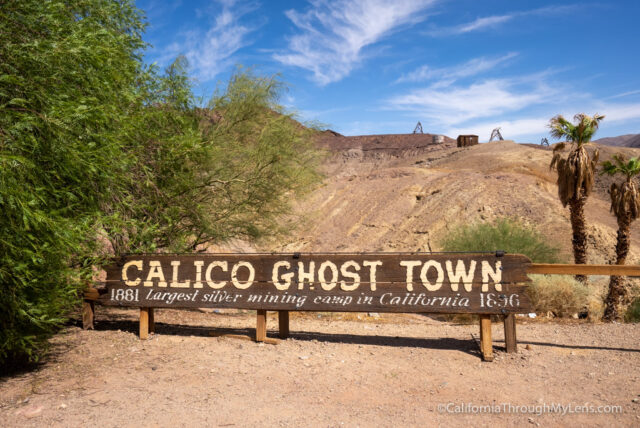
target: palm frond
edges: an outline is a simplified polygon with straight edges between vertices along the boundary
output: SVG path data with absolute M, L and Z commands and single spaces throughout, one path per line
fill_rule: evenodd
M 556 144 L 553 149 L 554 154 L 555 153 L 561 151 L 565 149 L 566 145 L 564 142 L 562 142 L 557 144 Z

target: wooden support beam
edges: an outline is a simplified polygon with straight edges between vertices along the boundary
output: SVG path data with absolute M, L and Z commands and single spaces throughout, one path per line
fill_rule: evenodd
M 488 314 L 482 314 L 479 316 L 480 320 L 480 345 L 482 357 L 484 361 L 493 361 L 493 351 L 491 331 L 491 316 Z
M 278 317 L 279 337 L 282 339 L 287 339 L 290 333 L 289 322 L 290 318 L 289 317 L 289 311 L 278 311 Z
M 527 269 L 527 274 L 556 274 L 579 275 L 605 275 L 609 276 L 614 275 L 619 276 L 640 277 L 640 265 L 594 265 L 572 264 L 539 264 L 533 263 Z
M 82 315 L 83 329 L 86 330 L 90 329 L 93 330 L 94 328 L 95 309 L 95 305 L 94 301 L 90 300 L 84 300 L 83 304 Z
M 154 308 L 149 308 L 149 333 L 155 333 L 155 323 Z
M 516 323 L 516 319 L 515 314 L 511 313 L 504 316 L 504 329 L 506 352 L 509 353 L 517 353 Z
M 258 342 L 264 342 L 266 338 L 267 326 L 267 310 L 257 310 L 257 316 L 256 331 L 255 340 Z
M 83 296 L 85 300 L 90 300 L 94 301 L 99 299 L 100 293 L 99 295 L 99 290 L 95 288 L 87 288 L 84 292 L 84 296 Z
M 139 336 L 140 340 L 147 340 L 149 333 L 149 307 L 142 307 L 140 308 L 139 331 Z

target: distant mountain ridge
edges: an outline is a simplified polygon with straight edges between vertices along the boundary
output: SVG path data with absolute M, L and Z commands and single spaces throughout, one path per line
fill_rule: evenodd
M 628 134 L 624 135 L 615 137 L 607 137 L 596 140 L 594 142 L 602 145 L 622 147 L 631 147 L 640 148 L 640 134 Z

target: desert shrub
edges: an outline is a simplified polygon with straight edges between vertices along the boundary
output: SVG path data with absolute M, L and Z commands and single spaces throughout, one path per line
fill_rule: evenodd
M 530 275 L 532 281 L 527 289 L 527 292 L 531 300 L 535 312 L 544 314 L 550 312 L 559 317 L 565 317 L 570 316 L 583 310 L 589 306 L 590 298 L 590 291 L 588 287 L 571 276 L 561 275 Z
M 640 297 L 635 299 L 627 309 L 624 318 L 625 322 L 634 323 L 640 322 Z
M 465 224 L 457 226 L 440 241 L 440 246 L 443 251 L 460 252 L 494 252 L 501 249 L 509 253 L 517 253 L 526 255 L 535 263 L 559 263 L 559 248 L 550 244 L 547 239 L 532 227 L 525 224 L 520 220 L 509 218 L 500 218 L 491 223 L 481 223 Z

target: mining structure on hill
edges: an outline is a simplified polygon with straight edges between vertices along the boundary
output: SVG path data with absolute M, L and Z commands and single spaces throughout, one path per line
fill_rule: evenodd
M 340 154 L 349 158 L 375 159 L 391 157 L 398 158 L 402 157 L 415 156 L 428 152 L 456 147 L 456 141 L 450 137 L 427 133 L 370 135 L 354 136 L 344 136 L 333 131 L 329 130 L 321 133 L 317 139 L 318 145 L 334 154 Z

